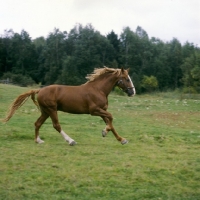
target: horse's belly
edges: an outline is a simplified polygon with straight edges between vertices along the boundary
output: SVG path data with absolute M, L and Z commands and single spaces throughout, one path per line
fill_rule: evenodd
M 87 105 L 83 102 L 74 100 L 72 101 L 65 101 L 64 105 L 63 103 L 58 103 L 57 108 L 57 110 L 70 113 L 75 114 L 89 114 L 89 110 Z

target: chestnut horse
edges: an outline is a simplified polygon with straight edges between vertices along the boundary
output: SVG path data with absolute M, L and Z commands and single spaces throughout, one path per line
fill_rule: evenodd
M 93 73 L 86 76 L 88 81 L 84 84 L 77 86 L 52 85 L 39 89 L 31 90 L 17 97 L 11 105 L 7 115 L 3 121 L 6 122 L 10 119 L 18 108 L 24 104 L 30 95 L 35 105 L 37 105 L 41 112 L 41 116 L 37 120 L 35 123 L 35 143 L 43 143 L 44 141 L 40 139 L 39 134 L 39 130 L 42 125 L 49 116 L 52 120 L 53 126 L 64 138 L 72 146 L 77 143 L 65 133 L 60 126 L 58 118 L 57 111 L 62 111 L 75 114 L 89 114 L 93 116 L 99 116 L 103 119 L 106 124 L 105 128 L 102 132 L 102 136 L 104 137 L 107 135 L 108 131 L 112 131 L 117 140 L 121 142 L 121 144 L 126 144 L 128 141 L 120 136 L 115 130 L 112 123 L 113 119 L 112 115 L 107 111 L 108 105 L 108 96 L 114 86 L 117 86 L 123 90 L 129 97 L 135 95 L 135 89 L 133 84 L 128 74 L 128 70 L 123 69 L 116 69 L 104 67 L 105 68 L 95 69 Z M 35 95 L 37 93 L 37 100 L 36 102 Z

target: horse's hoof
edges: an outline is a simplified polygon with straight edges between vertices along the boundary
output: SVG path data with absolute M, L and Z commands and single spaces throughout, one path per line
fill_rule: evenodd
M 39 144 L 41 144 L 45 142 L 38 137 L 35 142 Z
M 105 130 L 102 130 L 102 137 L 106 137 L 107 133 Z
M 121 141 L 122 146 L 123 145 L 128 143 L 128 140 L 125 139 Z
M 77 144 L 75 141 L 72 141 L 68 144 L 71 146 L 73 146 Z

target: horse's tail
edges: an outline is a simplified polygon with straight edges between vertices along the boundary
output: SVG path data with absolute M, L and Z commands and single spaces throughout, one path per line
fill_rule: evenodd
M 36 94 L 41 90 L 39 89 L 34 89 L 36 90 L 31 90 L 27 92 L 22 94 L 16 98 L 10 106 L 6 116 L 2 121 L 5 122 L 9 121 L 12 116 L 14 115 L 15 111 L 19 108 L 27 101 L 30 96 L 31 96 L 31 98 L 36 106 L 39 108 L 39 106 L 36 100 L 35 99 L 35 94 Z

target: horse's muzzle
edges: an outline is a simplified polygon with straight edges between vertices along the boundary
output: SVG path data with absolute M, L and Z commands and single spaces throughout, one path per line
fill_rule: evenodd
M 136 93 L 134 86 L 133 88 L 128 88 L 126 92 L 129 97 L 133 97 Z

